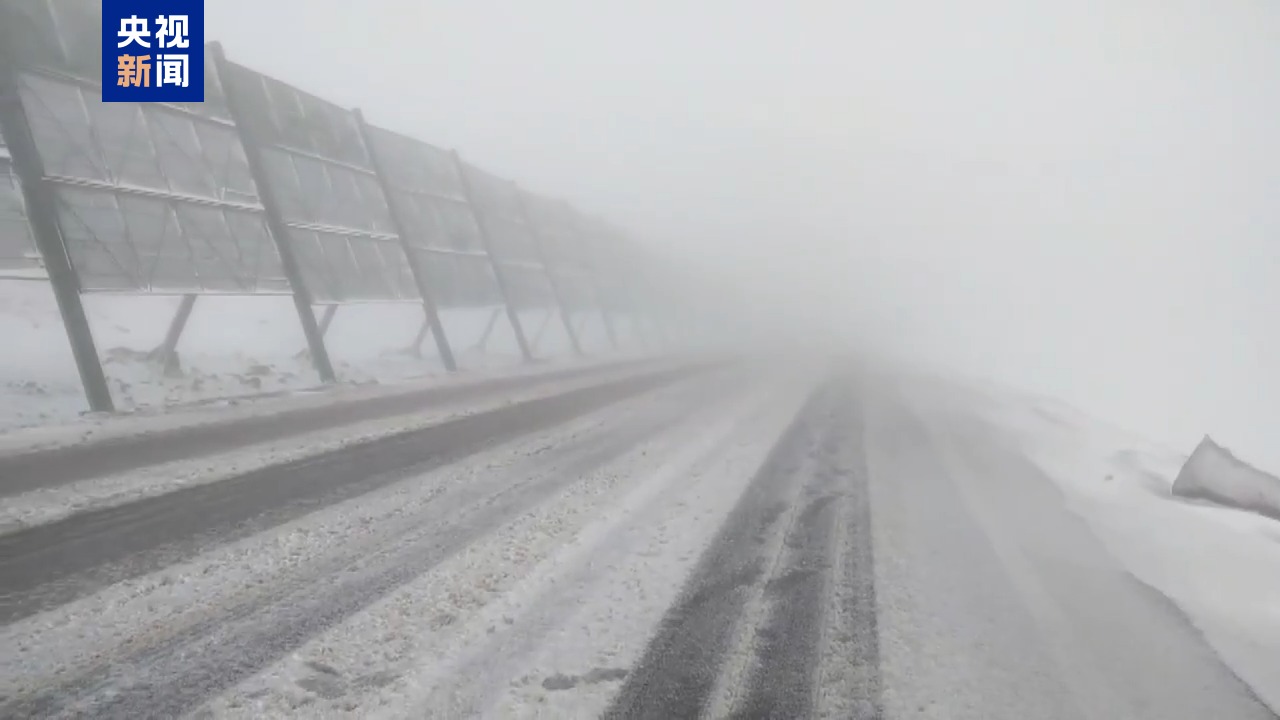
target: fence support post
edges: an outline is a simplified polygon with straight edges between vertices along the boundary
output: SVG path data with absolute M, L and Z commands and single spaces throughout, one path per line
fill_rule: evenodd
M 619 346 L 614 319 L 607 305 L 602 287 L 603 280 L 599 260 L 596 254 L 593 242 L 583 231 L 578 214 L 567 201 L 562 201 L 566 216 L 571 222 L 573 232 L 579 246 L 586 254 L 585 260 L 590 268 L 592 276 L 592 286 L 595 292 L 596 302 L 602 316 L 608 338 L 613 349 L 617 350 Z
M 245 152 L 247 162 L 265 211 L 268 228 L 273 236 L 281 259 L 282 267 L 291 286 L 293 299 L 314 365 L 322 381 L 329 384 L 337 380 L 312 308 L 313 301 L 303 278 L 301 268 L 289 240 L 289 230 L 280 211 L 280 206 L 271 185 L 263 162 L 261 147 L 246 117 L 235 83 L 231 81 L 225 50 L 219 42 L 211 42 L 209 46 L 216 72 L 225 94 L 229 111 L 236 126 L 238 135 Z
M 516 196 L 522 222 L 530 236 L 542 265 L 545 274 L 551 287 L 560 317 L 570 341 L 571 346 L 575 355 L 580 356 L 584 354 L 571 318 L 569 314 L 563 291 L 546 251 L 541 235 L 532 222 L 528 209 L 524 193 L 518 184 L 512 181 L 511 185 Z
M 335 303 L 326 306 L 318 325 L 318 329 L 321 337 L 326 336 L 338 309 L 339 305 Z
M 413 341 L 409 349 L 410 354 L 417 358 L 422 359 L 421 346 L 426 337 L 431 331 L 430 323 L 425 317 L 421 323 Z
M 631 330 L 639 339 L 643 348 L 650 351 L 653 347 L 653 340 L 649 333 L 646 320 L 646 314 L 642 310 L 634 287 L 632 283 L 626 281 L 625 286 L 628 307 L 629 326 Z
M 197 296 L 193 294 L 187 294 L 182 296 L 178 309 L 171 321 L 161 345 L 154 349 L 151 354 L 152 358 L 158 360 L 164 371 L 169 372 L 177 369 L 172 365 L 178 343 L 192 312 Z
M 96 412 L 113 412 L 114 404 L 80 294 L 79 282 L 63 242 L 59 227 L 57 199 L 53 188 L 47 180 L 41 156 L 22 104 L 15 61 L 4 48 L 4 36 L 0 32 L 0 128 L 10 152 L 12 163 L 22 186 L 29 222 L 48 274 L 90 410 Z
M 540 345 L 542 339 L 546 331 L 550 324 L 551 318 L 555 315 L 555 311 L 548 311 L 540 323 L 535 333 L 531 344 L 536 348 Z
M 485 351 L 489 339 L 496 325 L 498 319 L 502 314 L 502 310 L 495 308 L 491 313 L 481 337 L 475 345 L 475 349 L 481 352 Z
M 467 202 L 494 272 L 495 278 L 507 309 L 507 314 L 523 359 L 528 363 L 534 359 L 516 308 L 512 296 L 505 269 L 501 261 L 495 254 L 491 235 L 483 213 L 476 203 L 473 189 L 464 164 L 456 150 L 450 151 L 455 168 L 459 175 Z
M 457 364 L 438 312 L 438 308 L 430 287 L 425 278 L 426 273 L 421 269 L 408 236 L 403 212 L 390 184 L 369 132 L 369 128 L 361 110 L 357 108 L 353 112 L 357 122 L 362 140 L 368 152 L 378 183 L 387 201 L 390 218 L 399 238 L 417 288 L 441 359 L 447 371 L 454 373 L 457 369 Z M 415 347 L 420 347 L 420 340 Z

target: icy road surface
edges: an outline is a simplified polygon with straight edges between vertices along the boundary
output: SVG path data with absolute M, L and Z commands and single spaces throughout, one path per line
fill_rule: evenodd
M 786 375 L 740 367 L 650 372 L 525 401 L 233 477 L 65 517 L 0 538 L 0 717 L 597 718 L 847 718 L 1244 720 L 1275 717 L 1225 665 L 1174 603 L 1130 575 L 1065 504 L 1059 490 L 1008 436 L 879 379 L 811 372 Z

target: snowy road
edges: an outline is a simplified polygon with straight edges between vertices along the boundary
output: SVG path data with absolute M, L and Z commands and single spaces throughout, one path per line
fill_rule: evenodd
M 278 439 L 348 425 L 365 420 L 418 411 L 445 403 L 479 399 L 499 393 L 541 386 L 565 380 L 605 374 L 635 366 L 637 362 L 617 362 L 520 374 L 455 384 L 431 385 L 416 390 L 382 393 L 338 403 L 311 404 L 220 421 L 161 427 L 169 418 L 150 418 L 154 426 L 151 430 L 92 444 L 75 444 L 0 454 L 0 497 L 56 486 L 109 473 L 151 466 L 178 459 L 192 459 L 270 439 Z
M 0 537 L 0 717 L 169 717 L 920 718 L 1248 719 L 1275 717 L 1220 660 L 1176 607 L 1122 569 L 1013 440 L 881 379 L 738 366 L 693 372 L 659 371 L 584 387 L 106 509 L 93 510 Z

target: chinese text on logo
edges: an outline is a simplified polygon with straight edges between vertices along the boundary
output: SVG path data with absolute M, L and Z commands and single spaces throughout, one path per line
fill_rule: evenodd
M 102 0 L 103 16 L 103 39 L 102 98 L 104 102 L 204 102 L 204 0 Z

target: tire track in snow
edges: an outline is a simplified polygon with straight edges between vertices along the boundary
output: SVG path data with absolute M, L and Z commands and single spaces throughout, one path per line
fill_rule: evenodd
M 529 578 L 475 622 L 481 628 L 502 616 L 496 632 L 475 634 L 451 661 L 436 664 L 419 682 L 419 691 L 405 703 L 405 714 L 435 717 L 520 717 L 535 707 L 542 716 L 580 717 L 598 716 L 629 667 L 639 656 L 650 628 L 674 598 L 682 578 L 732 505 L 725 500 L 739 496 L 770 445 L 795 415 L 804 392 L 793 383 L 782 387 L 770 386 L 721 413 L 716 423 L 701 425 L 695 442 L 684 446 L 556 554 L 529 572 Z
M 91 512 L 125 505 L 190 487 L 224 481 L 244 474 L 372 442 L 380 438 L 428 428 L 466 416 L 499 410 L 511 404 L 561 394 L 572 389 L 588 387 L 635 374 L 636 368 L 630 367 L 551 381 L 436 402 L 410 415 L 398 414 L 366 420 L 354 419 L 349 423 L 333 428 L 289 433 L 286 438 L 261 437 L 257 442 L 221 452 L 185 458 L 120 473 L 110 473 L 106 467 L 94 478 L 4 497 L 0 505 L 0 536 Z
M 823 649 L 818 664 L 814 717 L 832 720 L 881 720 L 884 716 L 880 667 L 880 648 L 872 532 L 872 508 L 870 481 L 865 453 L 866 441 L 865 412 L 859 409 L 852 427 L 837 451 L 836 467 L 847 472 L 842 481 L 846 493 L 837 499 L 835 541 L 831 551 L 833 567 L 832 588 L 826 599 L 827 620 L 824 624 Z M 849 408 L 855 407 L 854 398 L 849 398 Z
M 648 361 L 617 362 L 532 373 L 412 388 L 398 392 L 384 391 L 369 397 L 346 398 L 336 403 L 284 408 L 275 412 L 169 427 L 87 443 L 0 453 L 0 498 L 158 464 L 204 456 L 252 444 L 430 408 L 434 404 L 479 398 L 492 394 L 533 387 L 575 377 L 587 377 L 630 366 L 641 367 Z
M 29 695 L 24 686 L 60 684 L 58 676 L 83 677 L 140 648 L 156 647 L 197 626 L 264 600 L 264 596 L 298 587 L 346 568 L 396 545 L 421 541 L 440 515 L 449 516 L 505 492 L 540 481 L 593 452 L 633 413 L 644 412 L 625 402 L 575 420 L 565 427 L 535 433 L 481 454 L 468 461 L 409 478 L 370 495 L 345 501 L 259 534 L 220 546 L 189 560 L 148 575 L 123 581 L 92 595 L 0 628 L 0 696 Z
M 836 552 L 841 533 L 865 522 L 863 517 L 839 517 L 865 507 L 865 476 L 853 471 L 846 448 L 859 452 L 854 402 L 846 382 L 834 378 L 818 391 L 778 445 L 699 562 L 679 601 L 668 611 L 639 664 L 634 668 L 606 714 L 608 718 L 805 717 L 842 707 L 863 717 L 878 717 L 877 684 L 835 672 L 821 658 L 861 641 L 863 662 L 875 665 L 874 646 L 864 642 L 874 636 L 874 605 L 867 603 L 866 579 L 849 589 L 849 567 L 835 567 L 837 558 L 852 565 L 859 578 L 869 577 L 867 535 L 855 532 L 846 537 L 865 546 Z M 832 698 L 843 691 L 868 697 Z M 833 605 L 845 610 L 832 614 Z
M 731 373 L 710 383 L 693 381 L 667 390 L 665 396 L 641 398 L 641 409 L 625 414 L 596 435 L 588 435 L 567 449 L 553 449 L 562 462 L 547 464 L 548 472 L 524 482 L 502 484 L 512 476 L 508 473 L 475 487 L 461 487 L 454 503 L 440 499 L 428 507 L 427 517 L 419 517 L 418 535 L 374 552 L 364 548 L 358 557 L 341 556 L 303 576 L 298 582 L 269 584 L 248 600 L 189 627 L 152 646 L 110 657 L 86 674 L 0 706 L 0 715 L 123 717 L 177 714 L 249 675 L 464 548 L 529 507 L 642 442 L 680 425 L 688 410 L 727 392 L 736 380 Z
M 0 623 L 13 621 L 72 600 L 119 581 L 151 572 L 194 556 L 213 545 L 248 536 L 327 506 L 381 488 L 413 473 L 447 465 L 499 443 L 556 424 L 626 398 L 633 397 L 689 375 L 688 368 L 645 374 L 462 418 L 425 429 L 385 437 L 366 444 L 259 470 L 212 484 L 185 488 L 168 494 L 109 509 L 96 511 L 0 537 Z

